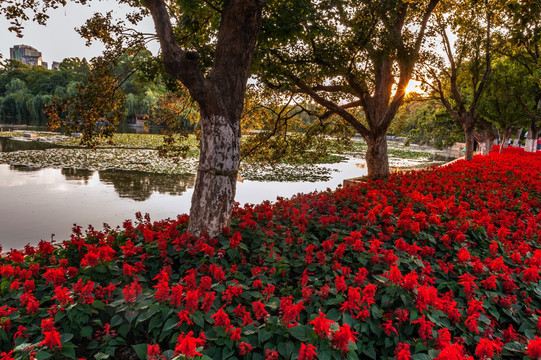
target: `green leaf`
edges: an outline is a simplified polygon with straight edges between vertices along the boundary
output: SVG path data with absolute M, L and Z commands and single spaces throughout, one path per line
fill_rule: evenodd
M 162 322 L 163 322 L 161 316 L 154 316 L 150 321 L 148 326 L 148 330 L 150 331 L 161 326 Z
M 420 353 L 416 353 L 418 354 L 413 354 L 412 357 L 413 360 L 432 360 L 432 359 L 428 354 Z
M 102 301 L 98 300 L 94 300 L 93 304 L 92 302 L 92 307 L 96 309 L 101 310 L 105 308 L 105 304 Z
M 306 325 L 299 325 L 301 326 L 297 326 L 289 328 L 289 332 L 293 337 L 302 342 L 307 342 L 310 338 L 309 333 L 310 335 L 311 331 Z
M 94 357 L 96 360 L 100 360 L 107 359 L 111 356 L 102 352 L 100 352 L 96 354 L 95 353 Z
M 119 315 L 117 314 L 112 317 L 110 322 L 110 326 L 113 327 L 113 328 L 118 326 L 123 323 L 123 318 Z
M 272 337 L 272 333 L 262 329 L 261 330 L 258 335 L 258 339 L 261 344 L 265 343 L 267 341 Z
M 121 336 L 125 338 L 128 334 L 131 328 L 131 325 L 128 323 L 126 323 L 119 327 L 118 332 Z
M 132 323 L 139 315 L 139 313 L 135 311 L 131 311 L 125 315 L 126 320 L 130 323 Z
M 169 318 L 165 323 L 164 328 L 163 326 L 163 330 L 164 332 L 168 332 L 171 330 L 175 328 L 178 323 L 178 320 L 175 318 Z
M 359 358 L 359 357 L 356 351 L 351 350 L 350 352 L 349 350 L 346 356 L 346 359 L 349 360 L 358 360 Z
M 139 359 L 144 360 L 146 359 L 148 344 L 143 343 L 143 344 L 132 345 L 132 347 L 139 358 Z
M 224 360 L 232 356 L 235 352 L 235 351 L 232 347 L 231 349 L 226 346 L 224 346 L 222 352 L 222 359 Z
M 61 350 L 61 354 L 65 356 L 67 358 L 71 358 L 71 359 L 75 358 L 75 349 L 73 345 L 71 344 L 69 344 L 73 346 L 69 346 L 63 345 L 63 346 Z
M 204 328 L 205 321 L 204 316 L 201 312 L 197 311 L 199 312 L 194 313 L 192 317 L 191 318 L 195 325 L 199 326 L 200 328 Z
M 83 326 L 85 327 L 81 328 L 80 335 L 82 337 L 91 339 L 93 331 L 91 326 Z
M 375 349 L 371 346 L 370 346 L 363 350 L 363 354 L 364 354 L 371 358 L 372 359 L 376 359 L 377 357 L 377 355 Z
M 174 351 L 172 350 L 167 350 L 163 352 L 162 355 L 168 360 L 172 359 L 174 355 Z
M 71 333 L 65 333 L 61 335 L 61 342 L 64 343 L 68 342 L 75 336 Z
M 519 354 L 521 354 L 520 356 L 525 353 L 527 344 L 519 342 L 511 342 L 509 343 L 508 343 L 503 346 L 502 355 L 506 355 L 519 356 Z
M 51 358 L 53 355 L 47 351 L 41 350 L 36 353 L 35 358 L 38 360 L 43 360 Z

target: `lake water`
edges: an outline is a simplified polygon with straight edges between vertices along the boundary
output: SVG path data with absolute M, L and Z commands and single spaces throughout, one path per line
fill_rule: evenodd
M 62 241 L 69 238 L 74 223 L 86 227 L 90 224 L 101 231 L 104 222 L 115 227 L 127 219 L 134 219 L 136 212 L 149 213 L 152 220 L 175 218 L 179 214 L 188 213 L 195 180 L 194 176 L 171 176 L 132 172 L 108 171 L 85 171 L 70 169 L 33 169 L 0 164 L 0 244 L 4 251 L 14 248 L 21 248 L 28 244 L 35 244 L 42 240 L 51 240 Z M 365 175 L 367 171 L 356 166 L 359 160 L 349 161 L 328 166 L 339 171 L 333 172 L 331 180 L 323 182 L 264 182 L 246 181 L 238 183 L 236 199 L 239 203 L 259 203 L 265 200 L 275 200 L 278 196 L 289 197 L 298 193 L 305 193 L 337 187 L 344 179 Z

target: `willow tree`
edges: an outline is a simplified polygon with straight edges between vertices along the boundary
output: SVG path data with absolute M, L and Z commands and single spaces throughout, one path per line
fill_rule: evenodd
M 129 15 L 127 19 L 136 23 L 144 14 L 150 14 L 154 22 L 157 37 L 161 46 L 161 59 L 166 72 L 185 86 L 199 106 L 201 131 L 200 156 L 196 182 L 193 194 L 188 231 L 195 234 L 206 232 L 213 236 L 229 223 L 235 195 L 237 176 L 240 159 L 240 121 L 246 85 L 260 28 L 265 0 L 178 0 L 174 1 L 156 0 L 135 1 L 129 0 L 118 0 L 118 2 L 138 7 L 143 13 Z M 46 9 L 63 5 L 67 0 L 39 0 L 35 1 L 11 0 L 0 4 L 0 13 L 12 21 L 12 30 L 19 31 L 22 27 L 21 20 L 28 20 L 33 10 L 33 20 L 43 23 L 47 20 Z M 119 28 L 101 26 L 97 20 L 85 35 L 109 39 L 107 32 Z M 76 3 L 87 4 L 88 0 L 71 0 Z
M 363 136 L 368 145 L 366 159 L 369 177 L 383 177 L 389 174 L 386 132 L 403 101 L 407 85 L 410 80 L 422 46 L 428 21 L 439 0 L 417 0 L 409 1 L 397 0 L 381 1 L 359 0 L 350 1 L 338 0 L 320 1 L 300 0 L 295 2 L 278 0 L 269 6 L 269 13 L 290 14 L 279 18 L 283 22 L 276 21 L 276 17 L 264 19 L 262 32 L 272 41 L 263 42 L 258 49 L 262 60 L 259 75 L 260 79 L 270 87 L 310 99 L 326 109 L 319 118 L 327 118 L 332 114 L 338 115 Z

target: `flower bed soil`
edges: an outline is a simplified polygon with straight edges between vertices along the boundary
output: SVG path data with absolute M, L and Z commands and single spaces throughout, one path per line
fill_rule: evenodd
M 390 175 L 389 179 L 366 182 L 358 185 L 235 209 L 232 224 L 218 238 L 196 237 L 184 233 L 188 216 L 154 222 L 139 215 L 134 223 L 127 221 L 121 229 L 107 229 L 101 232 L 75 227 L 71 239 L 56 247 L 44 241 L 37 247 L 11 251 L 0 257 L 0 359 L 83 359 L 162 359 L 199 357 L 205 359 L 435 359 L 541 358 L 541 246 L 541 156 L 510 148 L 506 153 L 474 158 L 472 162 L 458 161 L 446 167 Z

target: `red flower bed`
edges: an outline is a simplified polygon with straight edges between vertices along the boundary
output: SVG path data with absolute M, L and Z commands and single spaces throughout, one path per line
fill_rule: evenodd
M 135 224 L 127 220 L 122 229 L 86 230 L 75 226 L 73 235 L 58 248 L 44 241 L 37 247 L 11 251 L 0 258 L 0 359 L 61 358 L 167 359 L 199 357 L 209 359 L 414 359 L 440 359 L 539 358 L 541 354 L 541 212 L 541 156 L 511 149 L 500 155 L 493 152 L 490 157 L 475 157 L 472 162 L 459 161 L 446 167 L 393 175 L 384 180 L 369 181 L 358 186 L 305 195 L 235 209 L 232 226 L 217 238 L 193 237 L 184 233 L 187 217 L 156 222 L 138 216 Z

